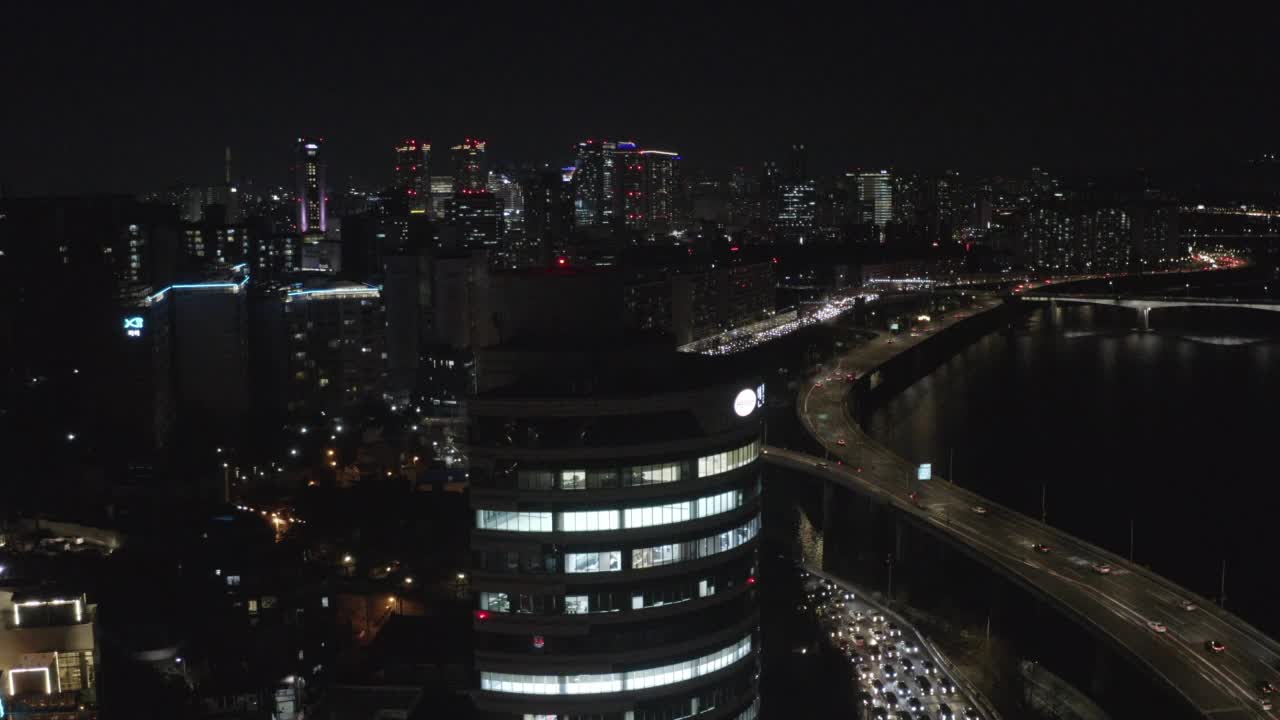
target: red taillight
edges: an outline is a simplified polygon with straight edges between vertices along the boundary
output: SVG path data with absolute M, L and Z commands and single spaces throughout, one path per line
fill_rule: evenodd
M 476 620 L 481 621 L 487 620 L 490 616 L 490 612 L 485 610 L 475 610 L 474 615 Z
M 755 585 L 756 583 L 756 577 L 754 576 L 748 576 L 747 581 L 748 585 Z

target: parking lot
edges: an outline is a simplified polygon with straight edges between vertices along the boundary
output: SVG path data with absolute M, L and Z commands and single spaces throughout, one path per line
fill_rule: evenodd
M 989 714 L 976 710 L 973 694 L 956 676 L 949 663 L 912 627 L 896 615 L 857 592 L 853 587 L 818 575 L 801 568 L 804 597 L 800 610 L 815 614 L 829 642 L 845 656 L 859 692 L 858 703 L 863 709 L 863 718 L 875 720 L 998 720 Z

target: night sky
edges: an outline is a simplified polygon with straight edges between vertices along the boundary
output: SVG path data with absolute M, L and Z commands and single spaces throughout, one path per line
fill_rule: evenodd
M 771 13 L 750 11 L 746 3 L 639 3 L 604 11 L 599 4 L 542 3 L 504 4 L 422 3 L 398 12 L 345 2 L 339 10 L 227 3 L 179 4 L 180 11 L 134 11 L 117 2 L 89 11 L 45 3 L 47 10 L 6 6 L 0 32 L 5 107 L 0 107 L 0 183 L 14 194 L 152 190 L 178 181 L 208 183 L 220 178 L 223 146 L 233 146 L 236 174 L 266 185 L 287 180 L 292 141 L 300 134 L 320 134 L 329 142 L 330 184 L 383 182 L 390 177 L 392 144 L 411 134 L 444 149 L 466 134 L 487 138 L 494 161 L 569 161 L 573 142 L 588 137 L 632 138 L 647 146 L 680 150 L 689 167 L 721 172 L 727 164 L 783 157 L 790 142 L 807 142 L 816 172 L 880 165 L 1016 173 L 1035 163 L 1061 169 L 1168 167 L 1277 151 L 1277 60 L 1274 13 L 1261 17 L 1252 6 L 1200 3 L 1201 14 L 1184 14 L 1162 2 L 1118 13 L 1111 4 L 1054 3 L 1028 10 L 955 11 L 917 2 L 828 12 L 825 6 L 770 2 Z

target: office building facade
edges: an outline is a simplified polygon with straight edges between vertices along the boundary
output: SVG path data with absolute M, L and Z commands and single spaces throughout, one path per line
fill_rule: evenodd
M 759 619 L 755 586 L 760 515 L 760 410 L 764 388 L 754 380 L 726 384 L 683 366 L 672 351 L 618 347 L 614 350 L 579 352 L 490 349 L 477 358 L 478 375 L 516 378 L 515 384 L 483 391 L 470 401 L 472 469 L 475 663 L 479 677 L 478 710 L 489 720 L 590 717 L 602 720 L 648 720 L 656 718 L 744 719 L 757 715 Z M 686 385 L 673 384 L 672 378 L 699 379 Z

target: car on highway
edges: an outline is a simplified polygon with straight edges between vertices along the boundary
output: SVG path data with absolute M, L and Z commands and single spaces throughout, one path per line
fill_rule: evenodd
M 1270 698 L 1264 696 L 1259 698 L 1258 700 L 1260 708 L 1265 711 L 1269 711 L 1273 709 L 1273 704 Z
M 1205 643 L 1206 650 L 1216 654 L 1225 652 L 1226 646 L 1218 640 L 1207 640 Z
M 1258 682 L 1258 691 L 1264 694 L 1272 694 L 1276 692 L 1276 687 L 1271 681 L 1263 679 Z
M 897 674 L 897 670 L 893 664 L 887 663 L 883 665 L 882 672 L 885 678 L 891 679 L 896 678 Z
M 889 622 L 886 627 L 889 637 L 896 637 L 901 636 L 902 632 L 900 626 L 893 622 Z
M 919 712 L 914 716 L 913 720 L 931 720 L 931 719 L 927 712 Z
M 864 664 L 857 666 L 857 673 L 860 680 L 865 680 L 871 677 L 872 671 L 870 667 Z
M 964 715 L 963 716 L 965 720 L 981 720 L 981 716 L 975 708 L 969 705 L 964 711 Z
M 951 709 L 947 704 L 944 703 L 939 705 L 938 710 L 938 716 L 939 720 L 954 720 L 955 716 Z
M 861 635 L 855 635 L 853 639 L 855 647 L 862 647 L 866 646 L 866 640 L 865 636 Z
M 909 641 L 904 640 L 900 642 L 898 646 L 900 651 L 904 654 L 912 654 L 917 653 L 919 649 L 917 645 Z
M 927 696 L 932 694 L 932 685 L 928 679 L 922 675 L 918 675 L 915 679 L 919 690 L 919 694 L 923 696 Z
M 981 505 L 976 505 L 972 507 L 972 511 L 980 515 L 985 515 L 989 513 L 986 507 Z
M 823 386 L 822 382 L 815 382 L 814 384 L 814 388 L 819 389 L 821 389 Z
M 1167 626 L 1157 621 L 1152 620 L 1147 622 L 1148 627 L 1155 632 L 1159 633 L 1163 633 L 1167 632 Z
M 943 695 L 953 695 L 957 692 L 954 684 L 949 678 L 943 678 L 939 681 L 938 688 L 938 694 Z
M 1038 553 L 1043 554 L 1047 554 L 1051 551 L 1051 547 L 1045 544 L 1041 543 L 1036 543 L 1032 545 L 1032 549 Z
M 1193 611 L 1198 609 L 1197 605 L 1189 600 L 1182 600 L 1180 604 L 1181 608 L 1186 611 Z
M 908 658 L 903 657 L 899 663 L 903 670 L 908 673 L 914 673 L 914 663 Z
M 847 373 L 844 379 L 848 382 L 854 382 L 857 378 L 856 374 L 852 373 Z
M 909 708 L 912 712 L 919 713 L 924 709 L 923 705 L 919 699 L 913 697 L 908 700 L 907 704 Z
M 873 692 L 877 695 L 883 695 L 885 690 L 885 686 L 883 682 L 879 679 L 873 678 L 870 682 L 871 687 Z
M 931 659 L 926 658 L 921 661 L 922 668 L 926 674 L 933 675 L 938 675 L 938 669 Z
M 1112 573 L 1112 568 L 1109 564 L 1103 563 L 1092 563 L 1091 568 L 1096 574 L 1107 575 Z
M 884 700 L 886 708 L 896 709 L 899 705 L 899 701 L 896 695 L 892 692 L 886 692 L 884 695 Z
M 836 444 L 839 446 L 843 447 L 847 445 L 847 441 L 844 438 L 840 438 L 836 440 Z
M 887 712 L 883 709 L 877 708 L 872 716 L 873 720 L 891 720 Z

